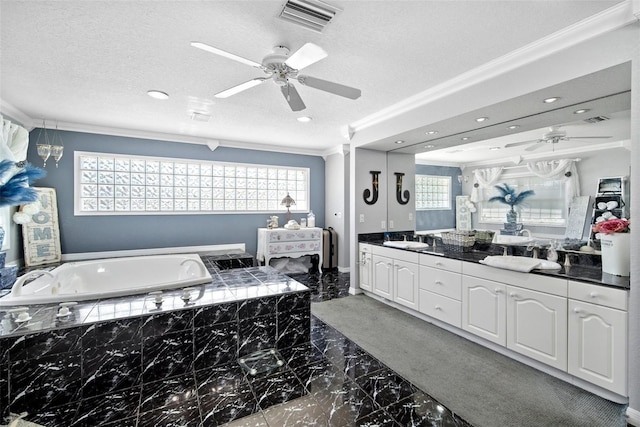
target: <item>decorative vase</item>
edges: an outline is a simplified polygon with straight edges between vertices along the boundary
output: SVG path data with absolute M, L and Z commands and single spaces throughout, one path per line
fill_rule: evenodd
M 507 213 L 506 215 L 507 223 L 515 224 L 517 221 L 518 214 L 517 213 L 513 208 L 512 206 L 511 208 Z
M 620 233 L 606 234 L 600 233 L 601 252 L 602 262 L 602 272 L 618 276 L 630 276 L 630 233 Z

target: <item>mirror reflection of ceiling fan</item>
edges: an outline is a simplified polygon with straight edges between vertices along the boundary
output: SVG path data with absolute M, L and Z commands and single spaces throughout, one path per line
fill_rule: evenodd
M 290 81 L 295 80 L 303 85 L 351 99 L 358 99 L 361 95 L 361 91 L 355 88 L 309 76 L 298 74 L 300 70 L 326 57 L 327 53 L 320 47 L 311 43 L 307 43 L 299 49 L 290 55 L 287 46 L 276 46 L 273 52 L 263 58 L 262 63 L 258 63 L 200 42 L 192 42 L 191 46 L 262 70 L 268 76 L 255 78 L 213 95 L 217 98 L 226 98 L 263 83 L 268 80 L 272 80 L 280 87 L 281 91 L 290 107 L 294 111 L 303 111 L 306 107 L 295 87 Z
M 524 141 L 515 143 L 506 144 L 504 148 L 508 148 L 525 145 L 533 144 L 523 150 L 528 151 L 533 151 L 544 146 L 544 143 L 557 144 L 563 142 L 567 142 L 585 140 L 594 140 L 611 138 L 611 136 L 587 136 L 573 137 L 567 136 L 567 132 L 556 126 L 549 128 L 549 132 L 545 133 L 541 139 Z M 597 141 L 583 141 L 586 142 L 599 142 Z

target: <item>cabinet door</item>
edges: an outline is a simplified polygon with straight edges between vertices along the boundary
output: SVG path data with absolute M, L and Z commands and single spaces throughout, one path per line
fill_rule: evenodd
M 360 252 L 359 278 L 359 287 L 364 290 L 372 291 L 373 268 L 372 257 L 371 253 L 367 252 Z
M 627 312 L 574 300 L 569 300 L 568 372 L 573 375 L 623 396 L 627 396 Z
M 462 328 L 474 334 L 496 343 L 504 346 L 506 343 L 506 301 L 505 292 L 506 286 L 503 284 L 474 277 L 468 276 L 463 276 L 462 285 L 463 292 L 462 297 Z
M 507 347 L 517 352 L 566 372 L 567 366 L 567 302 L 566 298 L 516 287 L 507 286 Z
M 389 258 L 376 255 L 372 255 L 373 271 L 373 287 L 372 291 L 373 293 L 388 299 L 393 300 L 392 288 L 393 278 L 393 260 Z
M 418 310 L 419 269 L 419 265 L 412 263 L 398 260 L 394 260 L 394 273 L 393 277 L 394 289 L 394 301 L 407 307 Z

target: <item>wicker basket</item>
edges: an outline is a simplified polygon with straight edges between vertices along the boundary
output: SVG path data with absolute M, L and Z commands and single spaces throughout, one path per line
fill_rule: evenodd
M 475 230 L 475 240 L 474 249 L 485 250 L 489 248 L 493 240 L 496 231 L 488 230 Z
M 442 237 L 443 247 L 444 251 L 455 252 L 470 252 L 473 248 L 475 241 L 475 232 L 452 231 L 450 232 L 445 232 L 441 233 Z

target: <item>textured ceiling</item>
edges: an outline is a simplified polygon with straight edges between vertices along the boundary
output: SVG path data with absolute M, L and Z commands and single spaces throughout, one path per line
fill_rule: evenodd
M 217 140 L 267 145 L 320 152 L 348 142 L 340 130 L 349 124 L 615 5 L 619 1 L 329 1 L 343 10 L 321 35 L 278 19 L 283 1 L 0 1 L 1 35 L 0 100 L 39 123 L 59 121 L 69 128 L 117 129 L 173 139 L 196 142 Z M 329 57 L 306 68 L 305 74 L 362 89 L 361 99 L 350 100 L 296 84 L 308 109 L 298 113 L 291 112 L 277 86 L 270 81 L 227 99 L 215 99 L 212 94 L 264 74 L 260 70 L 190 47 L 189 42 L 198 40 L 258 62 L 277 45 L 287 45 L 293 52 L 309 41 L 325 49 Z M 189 111 L 195 109 L 212 114 L 209 123 L 190 120 Z M 145 95 L 150 88 L 170 93 L 170 100 L 158 101 Z M 294 119 L 304 114 L 314 119 L 305 125 Z

